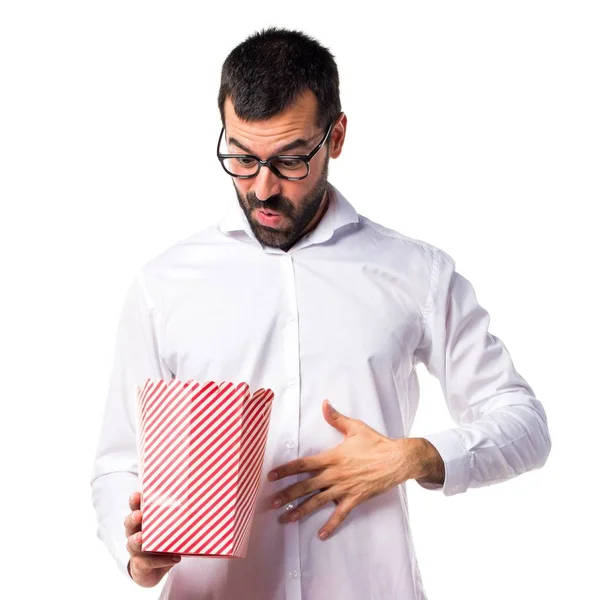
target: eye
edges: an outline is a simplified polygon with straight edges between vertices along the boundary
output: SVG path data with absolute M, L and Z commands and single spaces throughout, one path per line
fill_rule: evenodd
M 282 169 L 289 170 L 293 170 L 298 169 L 304 165 L 303 161 L 298 159 L 282 159 L 284 158 L 276 160 L 276 167 Z
M 239 165 L 243 167 L 254 167 L 256 164 L 256 160 L 250 157 L 237 157 L 236 160 Z

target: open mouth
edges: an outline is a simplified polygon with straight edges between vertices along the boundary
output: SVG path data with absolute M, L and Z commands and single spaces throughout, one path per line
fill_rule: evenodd
M 268 226 L 274 226 L 279 225 L 283 218 L 283 215 L 277 212 L 259 209 L 257 211 L 257 218 L 259 222 L 263 225 Z

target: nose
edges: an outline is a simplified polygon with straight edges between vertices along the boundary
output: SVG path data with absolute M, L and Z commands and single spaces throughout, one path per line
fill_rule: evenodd
M 281 192 L 281 179 L 274 174 L 268 166 L 263 166 L 260 170 L 258 174 L 254 179 L 254 188 L 253 190 L 257 199 L 262 201 L 266 200 L 270 197 Z

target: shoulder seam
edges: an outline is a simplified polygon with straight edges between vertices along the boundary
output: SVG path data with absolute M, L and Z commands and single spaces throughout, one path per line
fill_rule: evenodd
M 417 239 L 388 228 L 373 221 L 362 215 L 359 215 L 359 219 L 367 226 L 381 234 L 389 238 L 402 240 L 416 245 L 428 251 L 432 251 L 436 247 L 422 240 Z
M 165 356 L 162 350 L 162 335 L 164 324 L 162 315 L 157 304 L 151 297 L 144 280 L 144 268 L 141 268 L 138 272 L 136 278 L 139 283 L 142 295 L 151 320 L 153 321 L 152 325 L 155 331 L 158 356 L 161 361 L 165 363 L 167 369 L 174 375 L 171 369 L 167 363 L 164 357 Z
M 423 330 L 426 326 L 426 323 L 432 308 L 439 279 L 441 256 L 440 249 L 436 248 L 433 248 L 432 264 L 431 268 L 430 283 L 428 295 L 423 311 L 421 323 Z
M 157 313 L 158 311 L 156 305 L 150 296 L 144 280 L 144 267 L 139 269 L 135 278 L 137 281 L 141 291 L 147 310 L 152 313 L 152 312 Z

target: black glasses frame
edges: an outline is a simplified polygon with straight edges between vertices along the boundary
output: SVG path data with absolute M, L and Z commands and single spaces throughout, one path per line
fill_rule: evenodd
M 304 179 L 310 174 L 310 162 L 314 156 L 318 153 L 329 137 L 335 121 L 332 121 L 329 126 L 323 138 L 315 148 L 308 155 L 279 155 L 273 156 L 263 161 L 257 156 L 249 154 L 223 154 L 219 152 L 221 141 L 226 127 L 222 127 L 217 147 L 217 156 L 223 168 L 230 176 L 245 179 L 253 178 L 257 176 L 263 166 L 269 167 L 275 175 L 283 179 L 295 181 Z M 228 171 L 224 164 L 224 160 L 229 158 L 251 158 L 257 161 L 258 167 L 256 173 L 249 175 L 236 175 Z M 273 160 L 288 159 L 300 160 L 306 163 L 307 169 L 307 173 L 300 177 L 290 177 L 282 175 L 273 164 Z

